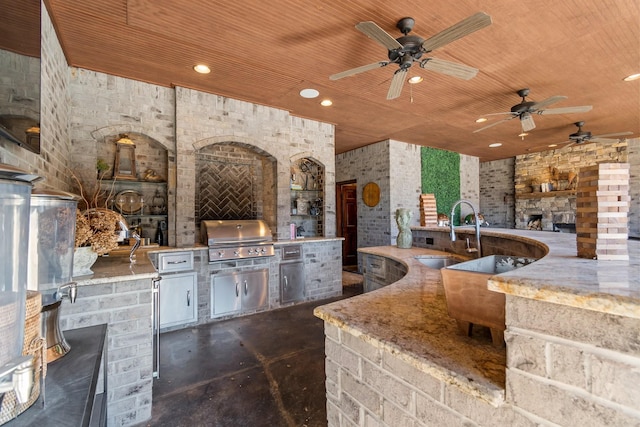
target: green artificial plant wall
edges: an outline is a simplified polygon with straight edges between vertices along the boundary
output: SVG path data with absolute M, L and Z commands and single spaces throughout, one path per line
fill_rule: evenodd
M 451 208 L 456 201 L 460 199 L 460 170 L 459 172 L 460 159 L 459 154 L 454 152 L 427 147 L 421 147 L 421 188 L 423 194 L 435 194 L 437 209 L 438 213 L 443 213 L 449 216 Z M 459 210 L 456 216 L 459 217 Z

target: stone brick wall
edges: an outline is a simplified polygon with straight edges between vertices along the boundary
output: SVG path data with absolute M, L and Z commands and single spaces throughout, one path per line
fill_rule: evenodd
M 60 313 L 60 328 L 66 330 L 108 323 L 107 394 L 107 425 L 112 426 L 127 426 L 141 423 L 151 417 L 153 353 L 152 346 L 152 295 L 151 278 L 112 283 L 98 284 L 79 287 L 76 302 L 72 305 L 67 299 L 63 300 Z
M 41 30 L 42 56 L 40 61 L 31 58 L 25 59 L 31 63 L 30 68 L 39 70 L 41 89 L 37 107 L 40 111 L 40 121 L 41 133 L 40 138 L 41 154 L 36 154 L 0 137 L 0 162 L 10 164 L 44 177 L 45 181 L 38 185 L 46 187 L 67 191 L 71 189 L 71 179 L 68 173 L 71 145 L 67 123 L 69 118 L 68 95 L 68 67 L 63 53 L 57 38 L 49 15 L 43 2 L 41 9 Z
M 70 167 L 82 182 L 85 190 L 91 193 L 96 186 L 96 160 L 113 152 L 113 140 L 121 133 L 136 134 L 136 138 L 144 141 L 144 150 L 141 144 L 141 155 L 145 155 L 145 161 L 139 164 L 143 167 L 162 149 L 163 161 L 149 164 L 157 165 L 164 164 L 166 170 L 157 172 L 167 179 L 167 205 L 169 218 L 168 245 L 175 245 L 175 222 L 170 222 L 175 216 L 176 188 L 175 174 L 176 166 L 174 127 L 174 91 L 170 89 L 78 68 L 68 69 L 70 81 L 69 89 L 70 107 L 69 129 L 72 145 Z M 105 159 L 111 165 L 115 159 Z
M 419 197 L 421 193 L 421 159 L 420 146 L 392 140 L 389 140 L 389 165 L 390 211 L 391 225 L 390 229 L 392 246 L 396 244 L 399 230 L 395 217 L 395 213 L 398 208 L 406 208 L 412 210 L 412 216 L 409 226 L 420 225 Z
M 353 180 L 357 181 L 358 240 L 357 247 L 383 246 L 391 244 L 391 222 L 394 221 L 391 214 L 389 163 L 389 141 L 387 140 L 336 155 L 335 158 L 336 182 Z M 364 204 L 362 197 L 364 186 L 370 182 L 376 183 L 380 189 L 380 201 L 376 206 L 370 207 Z
M 629 220 L 629 237 L 640 238 L 640 138 L 636 138 L 628 140 L 628 161 L 630 165 L 630 189 L 629 193 L 630 197 Z
M 640 355 L 636 331 L 640 328 L 640 320 L 621 317 L 537 301 L 507 296 L 507 375 L 504 401 L 490 403 L 481 396 L 470 394 L 457 387 L 455 378 L 432 374 L 433 370 L 423 362 L 325 322 L 326 386 L 328 426 L 375 425 L 431 426 L 450 425 L 522 426 L 549 425 L 584 425 L 588 426 L 621 425 L 637 425 L 640 420 L 640 381 L 632 373 L 640 370 Z M 600 346 L 585 343 L 598 342 Z
M 197 240 L 194 217 L 196 180 L 195 157 L 197 151 L 210 145 L 230 142 L 253 146 L 276 159 L 276 181 L 277 219 L 276 234 L 279 239 L 288 239 L 290 219 L 290 164 L 300 158 L 310 157 L 325 169 L 324 188 L 324 215 L 325 237 L 335 237 L 335 187 L 334 150 L 334 126 L 319 122 L 292 116 L 286 111 L 258 105 L 183 88 L 176 87 L 177 184 L 180 189 L 176 213 L 176 246 L 190 246 Z
M 637 332 L 640 328 L 640 320 L 521 298 L 507 296 L 506 314 L 507 326 L 505 337 L 507 344 L 507 396 L 510 403 L 524 413 L 529 414 L 554 425 L 638 425 L 640 421 L 640 382 L 637 374 L 640 370 L 640 343 Z M 599 343 L 598 346 L 586 343 Z
M 480 174 L 479 160 L 477 157 L 469 156 L 460 154 L 460 198 L 468 200 L 478 209 L 480 209 L 480 191 L 479 172 Z M 472 210 L 464 203 L 461 207 L 461 217 L 462 219 L 468 214 L 472 213 Z
M 564 190 L 567 184 L 566 175 L 570 172 L 578 173 L 580 167 L 591 166 L 603 162 L 610 163 L 627 163 L 627 141 L 611 143 L 593 143 L 578 145 L 574 145 L 561 149 L 516 156 L 514 180 L 516 200 L 515 205 L 515 227 L 521 229 L 526 227 L 529 217 L 534 214 L 541 214 L 543 218 L 543 229 L 549 231 L 553 230 L 552 222 L 560 222 L 554 218 L 564 218 L 566 222 L 574 222 L 575 214 L 575 196 L 569 195 L 564 195 L 548 198 L 527 196 L 531 191 L 536 179 L 538 183 L 553 182 L 552 171 L 553 167 L 559 172 L 560 178 L 556 184 L 559 190 Z
M 514 172 L 515 158 L 505 159 L 480 163 L 480 171 L 479 175 L 480 189 L 480 210 L 491 227 L 510 228 L 514 228 L 515 224 L 514 213 L 515 208 L 514 187 Z

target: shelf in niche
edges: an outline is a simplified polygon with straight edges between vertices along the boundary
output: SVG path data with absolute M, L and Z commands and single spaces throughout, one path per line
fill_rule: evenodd
M 516 195 L 516 199 L 535 199 L 551 197 L 560 197 L 567 196 L 576 195 L 576 190 L 556 190 L 558 191 L 541 192 L 537 192 L 518 194 Z
M 322 190 L 317 189 L 311 190 L 305 190 L 291 189 L 291 192 L 300 193 L 318 193 L 322 191 Z
M 166 214 L 162 215 L 158 215 L 146 214 L 142 215 L 138 214 L 124 214 L 123 216 L 127 219 L 147 219 L 164 220 L 168 219 Z
M 155 181 L 133 180 L 114 180 L 102 179 L 101 182 L 103 184 L 113 184 L 120 185 L 118 184 L 127 185 L 131 185 L 138 186 L 148 184 L 166 186 L 167 182 L 165 181 Z
M 319 218 L 323 215 L 319 215 L 301 214 L 291 214 L 291 217 L 300 217 L 304 218 L 321 219 Z

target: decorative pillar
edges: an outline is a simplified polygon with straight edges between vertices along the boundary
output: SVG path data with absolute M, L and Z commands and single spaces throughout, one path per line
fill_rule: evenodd
M 629 192 L 629 163 L 604 163 L 580 169 L 576 197 L 576 217 L 577 257 L 602 260 L 628 260 L 628 215 L 630 199 Z

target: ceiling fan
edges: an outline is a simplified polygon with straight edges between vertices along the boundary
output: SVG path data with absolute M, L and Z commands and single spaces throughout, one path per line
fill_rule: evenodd
M 494 113 L 488 114 L 485 116 L 496 115 L 509 115 L 509 117 L 494 123 L 488 125 L 474 131 L 474 133 L 487 129 L 509 120 L 519 118 L 521 123 L 522 131 L 527 132 L 535 128 L 536 126 L 532 116 L 534 114 L 542 115 L 557 114 L 563 114 L 587 112 L 591 110 L 593 106 L 579 106 L 549 109 L 545 108 L 568 97 L 564 96 L 553 96 L 539 102 L 527 101 L 526 98 L 529 94 L 530 90 L 527 88 L 517 90 L 517 93 L 522 99 L 521 103 L 513 106 L 509 112 Z
M 634 133 L 629 131 L 625 132 L 612 133 L 597 135 L 592 135 L 590 131 L 583 131 L 582 128 L 584 125 L 584 121 L 578 121 L 573 124 L 578 127 L 578 131 L 569 135 L 569 140 L 564 142 L 568 144 L 573 143 L 580 144 L 586 142 L 615 142 L 619 140 L 618 138 L 610 138 L 615 137 L 631 135 Z
M 425 40 L 417 35 L 408 35 L 412 30 L 415 23 L 413 18 L 407 17 L 398 21 L 396 27 L 405 35 L 395 39 L 372 21 L 360 22 L 354 27 L 384 47 L 388 50 L 388 61 L 380 61 L 331 75 L 329 80 L 336 80 L 392 64 L 397 64 L 399 68 L 394 73 L 387 95 L 387 100 L 395 99 L 400 96 L 409 69 L 414 63 L 418 63 L 421 68 L 467 80 L 472 78 L 478 73 L 477 69 L 461 64 L 429 57 L 421 59 L 423 55 L 483 28 L 491 24 L 491 17 L 483 12 L 479 12 Z
M 579 121 L 572 124 L 578 127 L 578 131 L 569 135 L 569 140 L 563 142 L 561 146 L 559 147 L 555 144 L 544 146 L 551 148 L 563 148 L 571 144 L 581 144 L 587 142 L 614 143 L 618 141 L 622 138 L 610 138 L 613 137 L 619 137 L 631 135 L 634 133 L 629 131 L 625 132 L 612 133 L 597 135 L 592 135 L 590 131 L 582 131 L 585 121 Z M 534 151 L 542 147 L 538 147 L 536 148 L 530 148 L 526 151 Z

